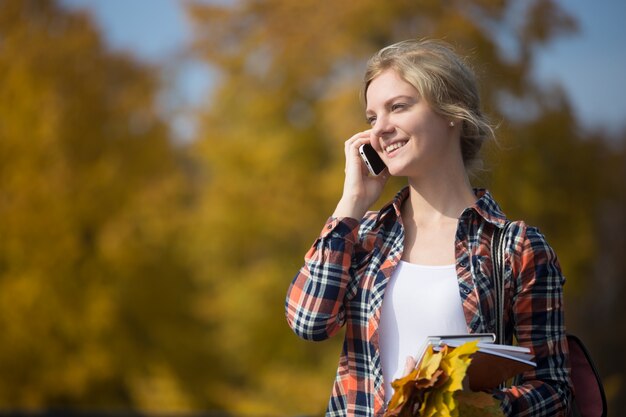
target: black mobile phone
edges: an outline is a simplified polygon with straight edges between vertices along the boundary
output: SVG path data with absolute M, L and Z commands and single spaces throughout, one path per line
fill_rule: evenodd
M 378 154 L 370 144 L 366 143 L 359 147 L 359 153 L 361 157 L 366 165 L 369 171 L 372 175 L 377 176 L 386 168 L 386 166 Z

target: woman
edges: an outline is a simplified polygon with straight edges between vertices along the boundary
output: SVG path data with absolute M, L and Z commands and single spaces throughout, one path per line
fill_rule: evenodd
M 476 162 L 481 145 L 493 132 L 480 109 L 479 96 L 473 73 L 446 43 L 408 40 L 382 49 L 368 62 L 364 86 L 366 116 L 372 128 L 356 134 L 345 142 L 346 170 L 342 197 L 305 259 L 305 263 L 292 282 L 287 295 L 286 314 L 291 328 L 305 340 L 325 340 L 346 326 L 345 339 L 327 416 L 381 416 L 392 394 L 389 382 L 402 375 L 426 336 L 440 334 L 494 332 L 496 327 L 491 278 L 490 239 L 495 229 L 504 227 L 506 218 L 488 191 L 471 188 L 467 170 Z M 532 349 L 538 368 L 522 375 L 520 384 L 494 393 L 507 416 L 548 416 L 567 415 L 571 393 L 562 303 L 563 276 L 554 253 L 538 230 L 521 222 L 513 222 L 506 237 L 505 314 L 505 341 L 515 337 L 518 344 Z M 389 175 L 406 177 L 409 185 L 377 213 L 367 211 L 380 195 Z M 359 156 L 358 147 L 369 142 L 388 166 L 378 177 L 370 176 Z

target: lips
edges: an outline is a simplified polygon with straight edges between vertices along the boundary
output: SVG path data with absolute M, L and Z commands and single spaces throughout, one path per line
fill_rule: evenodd
M 384 149 L 387 154 L 389 154 L 394 151 L 402 147 L 407 144 L 407 141 L 400 141 L 391 144 L 385 147 Z

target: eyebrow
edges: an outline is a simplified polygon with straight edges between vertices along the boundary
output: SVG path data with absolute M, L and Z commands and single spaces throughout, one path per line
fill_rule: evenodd
M 386 107 L 387 106 L 391 103 L 399 99 L 405 99 L 411 101 L 418 101 L 415 97 L 407 95 L 402 94 L 400 95 L 391 97 L 384 102 L 384 106 Z M 365 113 L 367 118 L 367 114 L 372 112 L 371 110 L 367 109 L 366 109 Z

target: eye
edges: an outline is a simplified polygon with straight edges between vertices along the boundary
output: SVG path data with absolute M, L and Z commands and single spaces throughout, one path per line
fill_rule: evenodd
M 407 107 L 406 104 L 402 103 L 396 103 L 392 105 L 391 108 L 392 111 L 396 111 L 405 109 Z
M 376 121 L 376 117 L 374 116 L 370 116 L 366 118 L 366 122 L 370 125 L 373 125 Z

